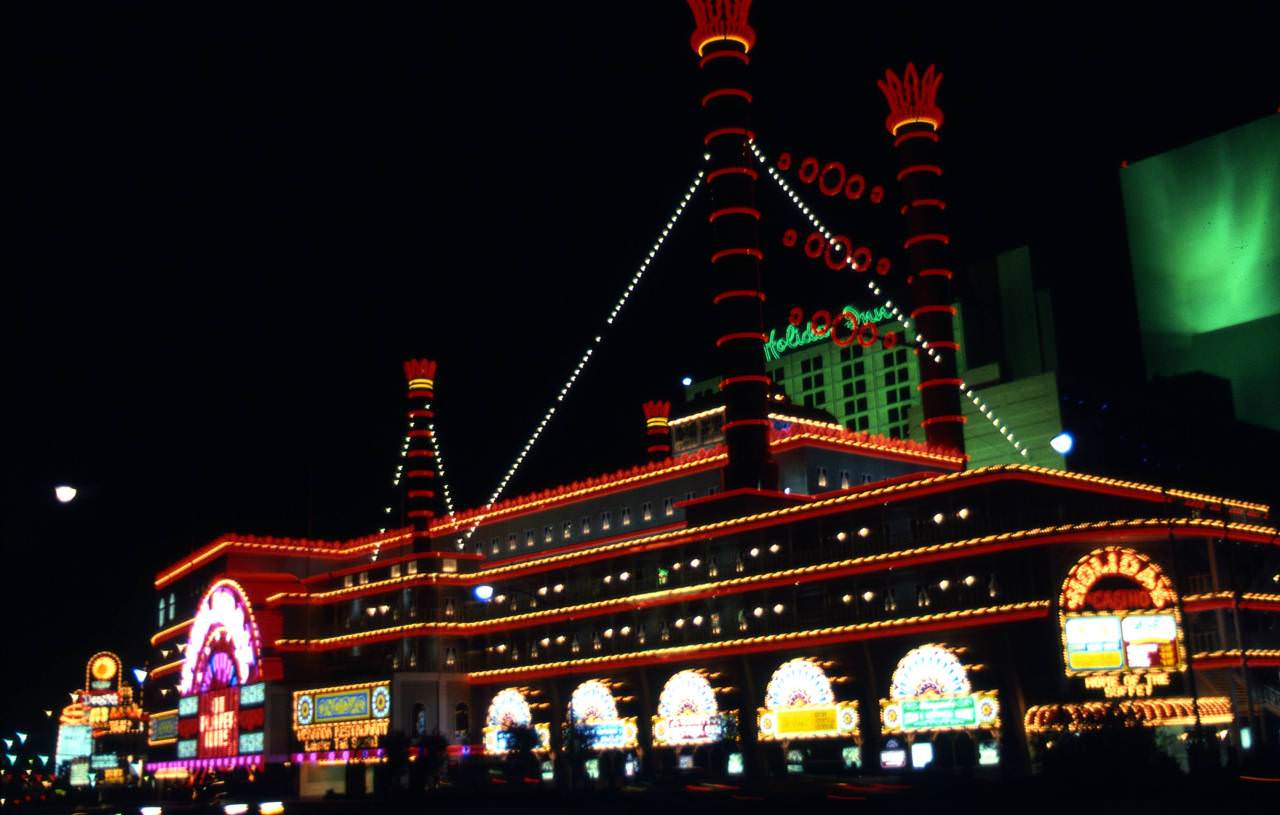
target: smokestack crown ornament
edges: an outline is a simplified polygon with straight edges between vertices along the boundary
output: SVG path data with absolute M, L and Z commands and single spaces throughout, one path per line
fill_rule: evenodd
M 701 57 L 704 53 L 705 46 L 716 40 L 732 40 L 742 45 L 744 53 L 754 47 L 756 36 L 747 19 L 750 8 L 750 0 L 689 0 L 689 5 L 695 19 L 696 28 L 690 39 L 691 48 Z
M 437 363 L 430 359 L 412 359 L 404 362 L 403 369 L 407 381 L 409 406 L 408 412 L 409 428 L 406 439 L 406 473 L 405 507 L 407 517 L 413 528 L 415 549 L 430 549 L 430 524 L 434 517 L 435 493 L 434 489 L 437 466 L 433 441 L 434 414 L 432 404 Z
M 934 130 L 939 129 L 943 121 L 943 113 L 936 103 L 937 91 L 943 76 L 942 72 L 937 72 L 933 64 L 925 70 L 923 76 L 919 75 L 913 63 L 908 63 L 901 79 L 891 70 L 886 70 L 885 79 L 876 81 L 891 108 L 885 123 L 890 134 L 897 136 L 899 130 L 908 124 L 919 123 L 928 125 Z
M 642 407 L 646 420 L 647 457 L 649 461 L 662 461 L 670 457 L 671 451 L 671 437 L 669 423 L 669 419 L 671 403 L 667 401 L 660 401 L 656 400 L 643 403 Z

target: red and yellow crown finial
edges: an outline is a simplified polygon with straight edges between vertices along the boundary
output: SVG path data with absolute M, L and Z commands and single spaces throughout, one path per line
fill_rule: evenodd
M 656 400 L 642 403 L 642 409 L 646 418 L 646 426 L 650 428 L 664 428 L 668 426 L 669 415 L 671 405 L 670 401 Z
M 687 0 L 695 19 L 696 27 L 690 39 L 691 48 L 701 57 L 705 47 L 710 43 L 717 40 L 730 40 L 740 43 L 745 51 L 750 51 L 756 40 L 756 34 L 747 21 L 751 0 Z
M 890 133 L 894 135 L 905 125 L 919 123 L 930 125 L 935 130 L 939 129 L 943 121 L 943 114 L 936 102 L 937 91 L 943 76 L 932 64 L 920 76 L 913 63 L 908 63 L 902 77 L 898 77 L 892 70 L 886 70 L 885 79 L 876 81 L 878 86 L 886 97 L 890 110 L 885 123 Z
M 435 360 L 425 359 L 412 359 L 404 362 L 404 370 L 410 392 L 417 391 L 434 391 L 434 380 L 437 364 Z

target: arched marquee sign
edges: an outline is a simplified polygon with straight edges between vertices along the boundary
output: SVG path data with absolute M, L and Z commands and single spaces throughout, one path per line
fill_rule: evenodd
M 954 730 L 993 729 L 1000 727 L 998 697 L 994 691 L 973 691 L 966 669 L 952 650 L 942 645 L 924 645 L 911 650 L 899 662 L 891 678 L 890 698 L 881 700 L 882 733 L 932 732 Z
M 591 745 L 594 750 L 623 749 L 634 748 L 637 744 L 637 723 L 635 717 L 621 718 L 618 713 L 616 700 L 609 686 L 601 680 L 594 679 L 581 683 L 571 695 L 568 712 L 570 724 L 588 728 L 592 733 Z
M 181 672 L 179 691 L 183 696 L 224 688 L 247 685 L 258 679 L 260 655 L 260 639 L 251 606 L 244 591 L 235 581 L 225 579 L 214 582 L 200 601 L 192 624 Z
M 179 759 L 210 760 L 206 766 L 230 766 L 264 750 L 265 687 L 261 680 L 261 658 L 260 635 L 247 594 L 239 584 L 229 579 L 220 579 L 212 584 L 198 603 L 186 646 L 179 683 L 177 755 Z
M 733 713 L 719 711 L 714 689 L 704 674 L 697 670 L 683 670 L 673 675 L 665 684 L 659 698 L 658 714 L 652 718 L 654 746 L 677 746 L 706 744 L 720 741 L 730 734 L 732 725 L 737 723 Z
M 1058 600 L 1065 670 L 1068 676 L 1086 676 L 1086 686 L 1106 688 L 1108 696 L 1147 695 L 1152 685 L 1167 684 L 1167 673 L 1186 670 L 1181 620 L 1175 587 L 1160 567 L 1140 552 L 1123 547 L 1107 546 L 1086 554 L 1069 571 Z M 1142 675 L 1150 676 L 1145 685 L 1138 682 Z
M 856 736 L 858 728 L 857 702 L 836 702 L 831 680 L 819 664 L 807 658 L 797 658 L 784 663 L 774 672 L 766 690 L 765 707 L 758 709 L 758 737 L 763 741 L 794 739 L 848 737 Z
M 486 752 L 503 753 L 510 751 L 510 730 L 515 728 L 532 727 L 538 735 L 538 746 L 544 750 L 550 743 L 550 729 L 547 723 L 534 724 L 532 720 L 532 710 L 523 691 L 518 688 L 506 688 L 495 694 L 489 706 L 483 731 L 483 739 Z

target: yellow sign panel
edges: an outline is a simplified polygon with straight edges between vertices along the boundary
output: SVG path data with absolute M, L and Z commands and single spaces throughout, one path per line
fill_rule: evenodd
M 834 707 L 786 710 L 777 710 L 777 720 L 776 731 L 778 735 L 783 737 L 802 734 L 806 734 L 836 730 L 836 711 Z

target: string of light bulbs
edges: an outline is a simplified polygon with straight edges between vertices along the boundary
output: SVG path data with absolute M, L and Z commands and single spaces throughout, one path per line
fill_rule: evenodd
M 445 474 L 445 467 L 438 437 L 438 432 L 434 422 L 427 424 L 427 429 L 431 431 L 429 436 L 434 454 L 436 478 L 442 491 L 448 516 L 451 518 L 455 515 L 455 511 L 451 494 Z M 404 464 L 402 460 L 397 466 L 393 478 L 393 486 L 398 488 L 403 477 Z M 402 440 L 401 459 L 406 458 L 410 444 L 410 438 L 407 434 Z M 380 552 L 380 542 L 377 542 L 371 557 L 371 562 L 376 562 Z M 407 430 L 414 430 L 416 422 L 410 417 Z M 389 515 L 392 511 L 392 507 L 384 507 L 384 512 Z M 427 403 L 424 408 L 429 411 L 432 409 L 432 403 Z M 378 529 L 380 533 L 386 532 L 386 527 Z
M 795 191 L 775 166 L 770 165 L 753 138 L 749 139 L 748 144 L 753 154 L 786 196 L 790 199 L 800 212 L 827 241 L 833 242 L 833 234 Z M 966 382 L 961 378 L 959 389 L 1004 438 L 1025 458 L 1029 455 L 1028 449 L 1008 428 Z M 912 328 L 912 322 L 890 299 L 884 299 L 883 304 L 903 326 L 909 332 Z M 917 332 L 914 339 L 935 363 L 941 363 L 941 358 L 922 335 Z M 871 277 L 866 278 L 867 288 L 877 297 L 884 297 L 882 290 Z M 845 264 L 856 271 L 857 267 L 851 253 L 846 246 Z M 839 244 L 832 242 L 832 249 L 841 250 Z
M 563 401 L 585 369 L 596 349 L 603 340 L 603 334 L 598 334 L 582 355 L 557 395 L 554 403 L 547 410 L 485 504 L 484 509 L 489 511 L 498 500 L 533 447 L 556 413 L 557 405 Z M 657 255 L 663 244 L 672 231 L 703 181 L 705 171 L 699 170 L 643 260 L 609 313 L 605 325 L 612 325 Z M 457 548 L 462 549 L 480 525 L 478 518 L 457 542 Z

